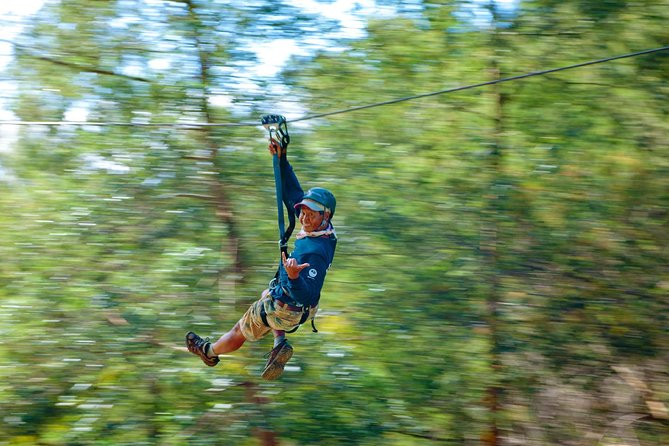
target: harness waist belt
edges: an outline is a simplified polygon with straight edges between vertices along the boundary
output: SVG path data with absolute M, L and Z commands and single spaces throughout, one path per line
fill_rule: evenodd
M 302 306 L 296 306 L 288 304 L 278 299 L 274 299 L 274 300 L 278 306 L 288 309 L 289 311 L 300 312 L 304 311 L 305 309 L 309 309 L 314 307 Z

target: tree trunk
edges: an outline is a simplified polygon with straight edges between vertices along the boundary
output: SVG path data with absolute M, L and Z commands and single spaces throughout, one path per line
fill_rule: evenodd
M 212 176 L 210 188 L 213 197 L 216 217 L 222 221 L 228 232 L 227 239 L 222 242 L 222 253 L 230 258 L 231 266 L 220 270 L 218 280 L 219 292 L 223 301 L 234 302 L 236 295 L 236 285 L 243 280 L 246 267 L 240 249 L 240 240 L 239 231 L 233 213 L 233 206 L 228 194 L 217 164 L 218 149 L 211 131 L 211 127 L 206 126 L 199 130 L 204 145 L 208 152 L 208 156 L 203 159 L 210 162 L 212 167 L 218 174 Z M 207 90 L 209 83 L 209 65 L 207 52 L 203 48 L 200 41 L 197 27 L 193 31 L 196 48 L 198 52 L 200 84 L 202 89 L 201 102 L 200 106 L 207 123 L 212 123 L 207 96 Z M 191 0 L 186 0 L 191 20 L 196 24 L 200 23 L 195 6 Z
M 240 384 L 245 387 L 246 399 L 247 403 L 256 408 L 261 417 L 265 417 L 265 407 L 271 402 L 270 397 L 259 395 L 259 390 L 257 385 L 249 380 Z M 279 446 L 279 439 L 277 434 L 273 430 L 263 427 L 269 423 L 262 423 L 264 426 L 257 426 L 252 429 L 253 436 L 259 441 L 259 445 L 264 446 Z
M 500 355 L 501 345 L 499 307 L 501 291 L 499 267 L 499 220 L 501 211 L 500 200 L 502 173 L 503 139 L 503 125 L 505 97 L 499 85 L 495 84 L 491 91 L 494 123 L 491 136 L 492 148 L 486 168 L 489 180 L 486 200 L 487 204 L 483 212 L 481 231 L 481 251 L 484 257 L 483 264 L 486 272 L 484 276 L 489 286 L 486 301 L 486 320 L 488 331 L 490 349 L 489 354 L 491 382 L 486 391 L 486 404 L 489 411 L 489 425 L 482 437 L 482 442 L 489 446 L 497 446 L 501 445 L 499 422 L 499 416 L 501 409 L 502 377 L 503 373 Z M 502 78 L 501 70 L 496 55 L 492 54 L 489 71 L 492 79 Z M 493 51 L 499 49 L 501 44 L 499 34 L 493 30 L 493 36 L 491 44 Z M 495 6 L 492 2 L 489 7 L 493 15 L 493 22 L 495 22 Z

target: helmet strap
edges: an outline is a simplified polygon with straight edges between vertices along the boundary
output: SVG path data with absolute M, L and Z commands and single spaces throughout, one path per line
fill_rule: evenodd
M 330 223 L 330 213 L 328 210 L 324 211 L 323 212 L 323 219 L 317 230 L 320 230 L 327 229 Z

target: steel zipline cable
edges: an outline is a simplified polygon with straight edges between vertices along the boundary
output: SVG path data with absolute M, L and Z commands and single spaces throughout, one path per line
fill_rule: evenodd
M 661 47 L 593 60 L 561 67 L 543 70 L 472 84 L 409 96 L 378 102 L 361 105 L 323 113 L 308 115 L 294 119 L 287 120 L 287 122 L 299 122 L 378 107 L 439 95 L 451 93 L 538 76 L 574 69 L 587 66 L 605 63 L 622 59 L 635 57 L 669 50 L 669 46 Z M 114 122 L 64 121 L 31 121 L 1 120 L 0 125 L 36 125 L 55 126 L 62 125 L 85 126 L 115 126 L 138 127 L 155 127 L 193 129 L 208 127 L 258 127 L 258 122 L 216 123 L 205 123 L 201 122 L 185 123 L 148 123 Z

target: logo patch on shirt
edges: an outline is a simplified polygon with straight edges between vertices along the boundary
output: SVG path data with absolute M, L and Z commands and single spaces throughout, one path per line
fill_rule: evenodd
M 316 269 L 313 268 L 308 271 L 308 274 L 310 278 L 314 278 L 316 277 L 318 273 Z

